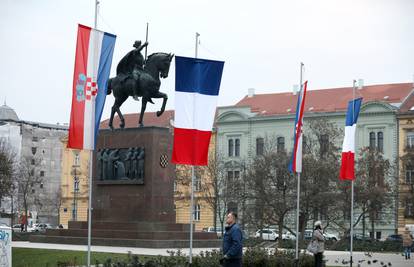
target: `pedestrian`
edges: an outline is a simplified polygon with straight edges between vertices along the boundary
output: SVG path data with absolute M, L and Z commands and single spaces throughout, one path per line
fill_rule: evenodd
M 408 227 L 405 227 L 405 229 L 402 235 L 403 241 L 403 245 L 405 258 L 406 260 L 410 259 L 410 255 L 411 249 L 413 242 L 413 237 L 410 232 Z
M 24 232 L 24 225 L 25 224 L 21 223 L 21 232 Z
M 322 267 L 323 254 L 324 250 L 324 246 L 325 238 L 324 238 L 322 229 L 321 225 L 321 221 L 316 221 L 314 225 L 315 225 L 315 228 L 313 234 L 312 240 L 316 242 L 317 242 L 317 251 L 314 255 L 315 262 L 314 266 L 317 267 Z
M 221 265 L 225 267 L 242 267 L 242 259 L 243 251 L 242 243 L 243 239 L 242 232 L 238 224 L 236 223 L 237 219 L 237 213 L 233 212 L 229 212 L 226 218 L 226 222 L 227 226 L 225 227 L 225 231 L 223 239 L 223 251 L 224 257 L 220 261 Z

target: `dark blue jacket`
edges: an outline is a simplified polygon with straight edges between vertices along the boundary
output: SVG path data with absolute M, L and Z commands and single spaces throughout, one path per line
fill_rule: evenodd
M 224 229 L 226 230 L 223 239 L 223 254 L 228 256 L 229 258 L 240 259 L 242 258 L 242 239 L 243 239 L 241 230 L 237 224 L 232 224 L 234 225 L 228 226 Z

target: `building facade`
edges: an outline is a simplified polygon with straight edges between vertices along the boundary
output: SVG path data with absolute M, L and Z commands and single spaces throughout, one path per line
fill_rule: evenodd
M 402 233 L 407 226 L 414 230 L 414 100 L 410 98 L 402 106 L 398 115 L 399 135 L 399 177 L 398 198 L 399 202 L 398 209 L 398 233 Z
M 267 135 L 275 138 L 278 148 L 285 149 L 290 153 L 293 148 L 293 135 L 297 95 L 293 93 L 286 93 L 255 95 L 251 93 L 233 106 L 218 108 L 217 127 L 217 151 L 222 157 L 234 171 L 243 172 L 243 166 L 250 164 L 257 153 L 257 149 L 261 147 L 260 143 Z M 385 158 L 393 163 L 398 156 L 398 132 L 397 113 L 402 104 L 410 94 L 413 88 L 411 83 L 407 84 L 393 84 L 365 86 L 355 91 L 355 97 L 363 97 L 363 103 L 358 121 L 356 133 L 356 151 L 365 147 L 370 147 L 380 150 Z M 336 125 L 340 130 L 344 129 L 347 104 L 353 97 L 353 88 L 343 88 L 316 90 L 308 90 L 304 116 L 304 130 L 305 134 L 310 120 L 318 118 L 325 118 Z M 377 223 L 376 228 L 379 233 L 375 233 L 377 237 L 383 236 L 394 232 L 397 227 L 397 221 L 396 202 L 393 208 L 386 211 L 385 218 L 386 223 Z M 391 186 L 396 188 L 398 183 L 394 174 L 387 178 Z M 358 216 L 358 211 L 355 211 L 355 216 Z M 360 229 L 360 224 L 355 228 Z M 341 147 L 341 143 L 336 145 Z
M 31 165 L 33 175 L 38 176 L 40 182 L 32 186 L 31 190 L 37 197 L 36 203 L 31 203 L 30 211 L 35 218 L 42 222 L 57 224 L 58 220 L 58 213 L 60 201 L 60 176 L 61 170 L 62 148 L 60 139 L 67 134 L 68 127 L 65 125 L 58 125 L 20 120 L 15 112 L 7 105 L 3 105 L 0 109 L 0 138 L 9 143 L 17 156 L 18 162 L 29 161 Z M 3 209 L 16 213 L 22 212 L 22 207 L 18 205 L 19 201 L 19 194 L 16 190 L 13 206 L 10 202 L 5 201 Z M 11 211 L 12 205 L 14 210 Z
M 59 224 L 62 224 L 64 228 L 67 228 L 69 221 L 87 221 L 89 197 L 89 161 L 90 155 L 89 151 L 83 150 L 79 150 L 67 148 L 67 137 L 62 137 L 61 142 L 63 151 L 62 160 L 61 186 L 62 202 L 59 212 Z

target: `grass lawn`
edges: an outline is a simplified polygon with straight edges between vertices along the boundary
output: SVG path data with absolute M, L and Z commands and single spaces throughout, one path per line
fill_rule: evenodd
M 54 267 L 58 266 L 58 263 L 61 262 L 70 263 L 70 265 L 78 265 L 82 264 L 86 265 L 87 259 L 87 251 L 77 251 L 55 250 L 41 249 L 19 248 L 12 248 L 12 267 Z M 129 256 L 126 254 L 104 253 L 96 252 L 91 252 L 91 264 L 95 264 L 97 259 L 101 264 L 110 257 L 115 261 L 118 259 L 125 259 Z

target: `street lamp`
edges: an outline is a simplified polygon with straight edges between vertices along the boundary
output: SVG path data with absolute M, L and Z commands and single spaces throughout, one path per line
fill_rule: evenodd
M 74 169 L 74 183 L 73 200 L 72 218 L 73 221 L 77 221 L 77 195 L 79 191 L 79 179 L 76 174 L 76 169 Z

